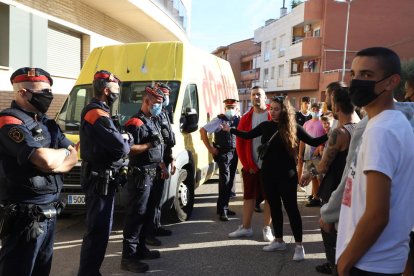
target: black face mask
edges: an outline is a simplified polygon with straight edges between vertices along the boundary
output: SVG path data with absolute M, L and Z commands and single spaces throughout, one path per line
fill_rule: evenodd
M 388 76 L 378 81 L 368 80 L 363 80 L 355 79 L 351 80 L 349 91 L 350 98 L 353 104 L 358 107 L 363 107 L 367 105 L 373 101 L 379 96 L 387 90 L 383 90 L 381 93 L 377 94 L 375 92 L 375 85 L 390 77 L 391 76 Z
M 111 92 L 107 98 L 108 106 L 111 107 L 113 103 L 117 100 L 119 95 L 117 94 L 119 93 L 113 93 Z
M 40 94 L 37 90 L 37 94 L 34 90 L 26 89 L 26 91 L 30 92 L 32 95 L 32 97 L 28 102 L 36 108 L 39 112 L 43 113 L 43 114 L 47 112 L 53 99 L 53 96 L 50 89 L 42 89 Z

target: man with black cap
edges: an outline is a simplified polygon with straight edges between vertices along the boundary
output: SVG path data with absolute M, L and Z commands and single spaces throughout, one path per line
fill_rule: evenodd
M 219 167 L 219 195 L 217 203 L 217 213 L 221 221 L 229 221 L 228 215 L 235 215 L 235 212 L 229 210 L 229 202 L 231 191 L 233 184 L 238 161 L 238 157 L 235 150 L 236 144 L 236 137 L 228 132 L 222 130 L 222 124 L 227 124 L 231 127 L 237 128 L 240 118 L 236 113 L 237 104 L 238 100 L 232 99 L 224 99 L 225 109 L 225 114 L 221 114 L 219 115 L 200 129 L 201 138 L 208 150 L 213 156 Z M 207 135 L 209 133 L 214 133 L 214 143 L 211 145 Z
M 99 270 L 104 258 L 112 226 L 114 203 L 114 196 L 119 185 L 126 184 L 126 172 L 120 169 L 124 166 L 123 161 L 127 156 L 133 141 L 132 136 L 120 133 L 110 116 L 110 108 L 119 96 L 120 80 L 110 72 L 103 70 L 95 72 L 93 83 L 94 96 L 89 104 L 84 107 L 81 116 L 80 136 L 82 164 L 81 177 L 81 183 L 85 196 L 87 211 L 87 217 L 86 221 L 87 229 L 83 239 L 80 258 L 79 276 L 88 275 L 100 275 Z M 135 263 L 135 269 L 141 271 L 147 271 L 148 265 L 141 263 Z
M 137 272 L 133 266 L 139 259 L 155 259 L 160 257 L 159 251 L 155 250 L 149 250 L 146 246 L 145 242 L 147 233 L 146 229 L 153 218 L 151 214 L 155 208 L 157 192 L 153 185 L 156 178 L 165 179 L 169 178 L 169 173 L 163 160 L 163 156 L 165 148 L 164 140 L 161 131 L 161 127 L 157 119 L 162 110 L 163 94 L 161 90 L 156 86 L 147 86 L 144 91 L 141 109 L 125 123 L 125 127 L 128 132 L 132 134 L 134 142 L 129 155 L 129 168 L 126 199 L 126 214 L 123 232 L 123 248 L 121 265 L 121 269 Z
M 77 162 L 77 154 L 76 147 L 64 135 L 55 122 L 45 115 L 53 99 L 51 88 L 53 81 L 48 72 L 38 68 L 23 67 L 19 69 L 12 74 L 10 79 L 15 93 L 15 99 L 12 103 L 11 107 L 0 112 L 0 210 L 0 236 L 2 244 L 0 252 L 0 275 L 49 275 L 52 262 L 54 235 L 56 216 L 64 205 L 59 199 L 60 192 L 63 185 L 62 174 L 69 171 Z
M 161 134 L 164 140 L 165 147 L 163 159 L 166 169 L 171 165 L 170 170 L 170 174 L 173 175 L 176 169 L 175 165 L 175 161 L 172 154 L 172 149 L 175 144 L 175 135 L 171 127 L 169 110 L 169 97 L 171 89 L 170 87 L 163 83 L 156 83 L 153 89 L 159 89 L 163 93 L 162 112 L 156 117 L 161 128 Z M 155 200 L 154 204 L 155 208 L 151 214 L 152 219 L 150 219 L 147 229 L 146 244 L 156 246 L 161 246 L 161 241 L 155 237 L 158 236 L 169 236 L 172 234 L 171 230 L 163 228 L 161 224 L 161 204 L 160 204 L 163 192 L 167 179 L 156 178 L 153 189 L 156 195 L 153 199 Z

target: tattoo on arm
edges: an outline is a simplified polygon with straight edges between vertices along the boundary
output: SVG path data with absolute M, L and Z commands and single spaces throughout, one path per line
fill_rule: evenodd
M 325 149 L 325 152 L 321 161 L 319 164 L 317 169 L 319 173 L 324 173 L 328 171 L 329 167 L 335 158 L 339 151 L 338 138 L 339 130 L 335 129 L 331 134 L 328 141 L 328 145 Z

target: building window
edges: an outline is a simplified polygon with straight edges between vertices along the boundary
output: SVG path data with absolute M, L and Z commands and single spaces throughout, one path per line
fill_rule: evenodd
M 279 65 L 278 69 L 278 73 L 277 86 L 279 87 L 283 86 L 284 70 L 284 65 Z
M 47 47 L 47 69 L 50 74 L 57 76 L 76 78 L 80 72 L 81 66 L 81 52 L 82 38 L 81 34 L 61 26 L 53 24 L 49 24 L 47 36 L 48 40 Z
M 273 67 L 275 66 L 271 67 L 271 79 L 274 79 L 275 77 L 275 67 Z
M 313 33 L 313 36 L 316 37 L 320 37 L 320 29 L 315 29 Z
M 264 56 L 264 60 L 265 62 L 270 60 L 270 41 L 268 41 L 266 42 L 265 43 Z
M 277 39 L 275 38 L 273 38 L 272 43 L 272 50 L 276 49 L 276 47 Z
M 285 41 L 286 35 L 284 34 L 280 36 L 279 41 L 279 57 L 283 57 L 285 54 Z
M 270 69 L 266 68 L 264 70 L 263 76 L 264 75 L 263 87 L 266 88 L 267 88 L 269 79 L 269 70 Z

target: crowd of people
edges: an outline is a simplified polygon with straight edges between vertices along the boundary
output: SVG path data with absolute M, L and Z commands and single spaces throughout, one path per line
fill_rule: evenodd
M 225 99 L 224 111 L 200 129 L 201 138 L 219 167 L 217 213 L 219 220 L 225 222 L 237 214 L 228 208 L 238 162 L 242 165 L 243 194 L 242 223 L 228 238 L 253 237 L 252 215 L 264 199 L 263 240 L 270 243 L 262 248 L 267 252 L 286 250 L 287 246 L 283 238 L 283 206 L 286 211 L 295 242 L 293 261 L 305 260 L 301 214 L 298 207 L 297 192 L 312 182 L 312 190 L 305 207 L 321 207 L 319 223 L 327 261 L 314 268 L 320 273 L 338 275 L 412 275 L 414 262 L 412 253 L 414 224 L 410 201 L 414 192 L 414 107 L 412 103 L 397 103 L 392 93 L 401 81 L 400 58 L 391 50 L 379 46 L 358 51 L 351 65 L 351 81 L 349 86 L 341 82 L 333 82 L 326 87 L 325 107 L 303 96 L 300 110 L 296 112 L 286 96 L 276 96 L 267 101 L 265 90 L 257 86 L 251 89 L 251 109 L 239 117 L 236 99 Z M 121 185 L 126 204 L 126 215 L 124 223 L 121 269 L 138 273 L 146 272 L 150 267 L 141 260 L 161 258 L 159 250 L 150 250 L 147 245 L 162 245 L 156 236 L 172 235 L 171 231 L 162 227 L 160 204 L 164 183 L 176 170 L 172 153 L 175 139 L 165 107 L 169 104 L 170 87 L 160 82 L 148 87 L 143 91 L 141 109 L 126 122 L 123 132 L 109 112 L 119 95 L 121 80 L 107 70 L 95 72 L 93 80 L 94 97 L 82 111 L 80 129 L 81 183 L 85 196 L 87 210 L 86 229 L 81 250 L 78 275 L 99 275 L 112 227 L 115 194 Z M 11 107 L 0 112 L 0 174 L 1 226 L 0 275 L 50 275 L 56 218 L 62 205 L 58 197 L 63 184 L 62 175 L 76 165 L 79 145 L 69 141 L 54 122 L 45 115 L 53 99 L 53 80 L 47 72 L 39 68 L 24 67 L 15 71 L 10 78 L 15 94 Z M 414 80 L 414 75 L 406 81 L 405 102 L 413 102 Z M 214 132 L 214 144 L 207 136 Z

